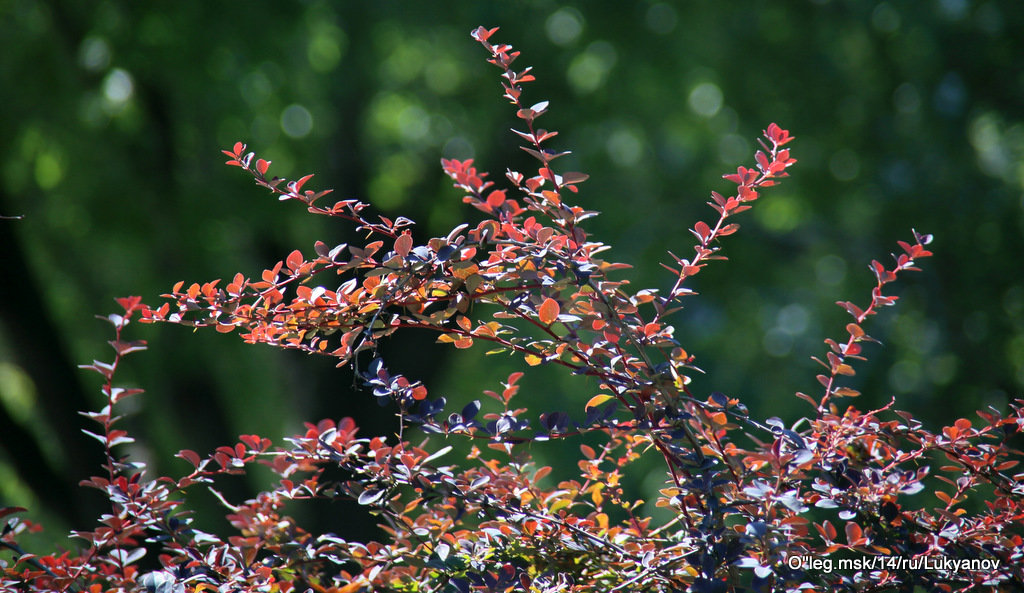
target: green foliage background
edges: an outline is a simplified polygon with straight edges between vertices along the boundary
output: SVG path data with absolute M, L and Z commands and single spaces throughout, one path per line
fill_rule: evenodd
M 75 369 L 77 363 L 109 358 L 107 328 L 92 318 L 114 310 L 113 297 L 139 293 L 151 304 L 175 282 L 258 274 L 295 248 L 354 239 L 342 225 L 311 217 L 294 204 L 279 204 L 223 162 L 219 150 L 244 140 L 282 177 L 316 173 L 313 184 L 417 220 L 417 239 L 443 234 L 461 219 L 477 220 L 440 172 L 440 157 L 473 158 L 500 183 L 504 169 L 534 167 L 508 129 L 518 121 L 500 96 L 497 71 L 467 33 L 478 24 L 502 27 L 495 39 L 516 45 L 539 79 L 526 88 L 526 101 L 552 101 L 541 124 L 561 132 L 553 146 L 574 151 L 557 165 L 591 173 L 579 201 L 604 213 L 589 226 L 617 260 L 632 263 L 634 286 L 669 286 L 666 250 L 688 254 L 694 221 L 711 219 L 707 192 L 729 190 L 721 175 L 751 161 L 759 131 L 774 120 L 795 134 L 793 176 L 738 220 L 744 228 L 724 243 L 729 260 L 708 268 L 692 286 L 700 292 L 678 316 L 677 337 L 707 373 L 693 382 L 696 394 L 719 390 L 744 400 L 755 415 L 795 419 L 808 411 L 792 392 L 817 393 L 815 356 L 848 320 L 834 300 L 866 302 L 873 279 L 866 264 L 891 252 L 913 227 L 936 235 L 934 258 L 896 289 L 902 301 L 869 324 L 868 332 L 883 341 L 850 384 L 866 393 L 856 404 L 867 409 L 890 399 L 936 427 L 985 405 L 1003 406 L 1024 387 L 1024 279 L 1021 275 L 1024 185 L 1024 8 L 1017 0 L 644 2 L 374 3 L 316 1 L 263 3 L 8 0 L 0 3 L 5 32 L 0 41 L 0 214 L 25 216 L 0 222 L 0 503 L 30 506 L 58 541 L 67 527 L 89 525 L 103 502 L 74 485 L 99 466 L 76 410 L 99 406 L 98 380 Z M 122 378 L 149 389 L 130 425 L 145 446 L 132 451 L 163 473 L 184 471 L 172 453 L 187 446 L 204 453 L 244 432 L 279 438 L 318 418 L 353 415 L 368 433 L 389 433 L 394 421 L 330 362 L 245 346 L 233 337 L 137 325 L 133 336 L 151 340 L 151 351 L 131 358 Z M 433 346 L 433 336 L 407 335 L 387 346 L 394 368 L 425 380 L 433 395 L 465 403 L 524 365 L 518 361 Z M 594 385 L 544 368 L 524 379 L 523 404 L 580 412 Z M 373 522 L 352 512 L 343 528 L 359 533 Z M 641 495 L 660 484 L 658 473 L 638 486 Z M 239 483 L 227 495 L 243 497 L 255 483 Z M 557 463 L 557 449 L 537 451 Z M 576 445 L 558 445 L 569 457 Z

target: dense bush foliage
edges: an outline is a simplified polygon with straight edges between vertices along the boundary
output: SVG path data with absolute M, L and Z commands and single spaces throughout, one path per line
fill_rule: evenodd
M 73 533 L 84 546 L 62 553 L 34 554 L 20 548 L 19 536 L 37 527 L 15 507 L 0 509 L 5 522 L 0 545 L 14 553 L 5 561 L 0 588 L 35 591 L 446 591 L 555 591 L 898 590 L 915 586 L 952 591 L 988 586 L 1024 587 L 1021 476 L 1011 473 L 1021 455 L 1006 443 L 1024 424 L 1024 406 L 980 411 L 977 425 L 964 418 L 933 433 L 893 403 L 864 412 L 848 403 L 858 392 L 844 384 L 871 341 L 863 326 L 868 317 L 897 301 L 883 289 L 929 253 L 930 236 L 915 232 L 889 265 L 870 263 L 877 282 L 867 303 L 839 302 L 852 318 L 841 339 L 827 339 L 819 394 L 796 394 L 810 406 L 797 422 L 752 418 L 739 396 L 690 391 L 698 361 L 680 343 L 668 318 L 694 294 L 686 282 L 722 256 L 720 240 L 740 229 L 730 218 L 748 209 L 793 166 L 789 132 L 772 123 L 766 129 L 754 165 L 724 176 L 737 187 L 730 195 L 711 192 L 712 221 L 693 224 L 694 250 L 665 264 L 674 281 L 668 290 L 633 289 L 623 277 L 627 265 L 600 259 L 607 246 L 591 238 L 583 223 L 597 214 L 571 202 L 588 175 L 555 169 L 554 133 L 537 126 L 549 103 L 528 105 L 520 98 L 531 68 L 512 69 L 519 52 L 490 40 L 496 29 L 472 32 L 501 71 L 504 96 L 515 106 L 524 150 L 541 164 L 534 175 L 507 170 L 510 189 L 500 189 L 470 160 L 443 160 L 444 171 L 484 218 L 418 244 L 409 219 L 366 215 L 368 204 L 350 198 L 323 206 L 328 191 L 306 190 L 311 175 L 292 181 L 267 176 L 270 165 L 238 143 L 226 152 L 229 165 L 240 167 L 281 200 L 302 202 L 311 213 L 351 221 L 366 240 L 358 244 L 315 244 L 311 255 L 296 250 L 254 279 L 240 273 L 227 282 L 177 283 L 161 306 L 147 306 L 139 296 L 117 299 L 124 311 L 106 318 L 114 327 L 114 360 L 85 366 L 102 375 L 106 406 L 85 415 L 100 426 L 88 434 L 102 444 L 106 460 L 101 473 L 84 484 L 105 494 L 111 507 L 94 528 Z M 354 369 L 362 385 L 401 418 L 399 434 L 362 436 L 351 419 L 320 420 L 278 445 L 251 433 L 208 454 L 185 449 L 177 455 L 192 468 L 182 477 L 145 475 L 145 465 L 120 453 L 133 438 L 119 426 L 119 403 L 143 391 L 118 385 L 116 374 L 126 355 L 146 347 L 125 334 L 132 320 L 235 332 L 247 341 L 326 356 Z M 415 328 L 463 350 L 481 342 L 493 353 L 519 357 L 530 367 L 556 364 L 592 387 L 593 395 L 568 411 L 516 408 L 519 371 L 484 392 L 485 402 L 431 397 L 425 385 L 389 370 L 377 347 Z M 284 506 L 311 499 L 353 499 L 379 517 L 388 541 L 356 542 L 296 524 Z M 237 533 L 229 536 L 198 530 L 188 509 L 188 494 L 202 487 L 212 490 L 256 463 L 270 468 L 280 479 L 251 500 L 231 501 L 218 494 Z M 663 458 L 666 481 L 655 504 L 671 511 L 671 520 L 653 521 L 621 480 L 644 454 Z M 567 475 L 532 460 L 531 443 L 560 441 L 579 449 L 578 473 Z M 456 440 L 471 442 L 466 464 L 449 459 Z

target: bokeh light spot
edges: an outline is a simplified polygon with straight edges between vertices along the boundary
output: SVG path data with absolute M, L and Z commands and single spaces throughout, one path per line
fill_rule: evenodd
M 611 134 L 606 143 L 606 149 L 612 161 L 621 166 L 626 167 L 630 167 L 635 165 L 639 162 L 643 152 L 643 140 L 640 136 L 640 132 L 625 128 L 620 128 Z
M 690 93 L 688 99 L 688 103 L 691 109 L 697 114 L 704 117 L 709 118 L 717 114 L 722 107 L 723 101 L 723 96 L 722 92 L 718 86 L 710 82 L 703 82 L 694 87 Z
M 888 374 L 888 381 L 891 388 L 898 393 L 906 393 L 914 391 L 918 389 L 920 385 L 922 377 L 922 372 L 921 365 L 916 361 L 904 359 L 897 362 L 892 366 Z
M 734 133 L 722 136 L 718 143 L 718 152 L 720 160 L 724 163 L 732 165 L 747 160 L 753 151 L 750 142 L 744 137 Z
M 104 80 L 103 85 L 103 92 L 104 96 L 109 103 L 115 106 L 121 105 L 128 101 L 132 96 L 134 91 L 134 84 L 132 79 L 128 72 L 120 68 L 116 68 L 111 71 Z
M 801 220 L 802 214 L 799 202 L 789 197 L 781 195 L 776 195 L 765 202 L 764 206 L 754 210 L 755 213 L 759 212 L 760 222 L 769 229 L 776 232 L 788 232 L 795 228 Z
M 668 3 L 658 3 L 653 5 L 647 10 L 645 20 L 647 25 L 650 30 L 658 34 L 665 35 L 671 33 L 677 25 L 678 21 L 678 15 L 676 9 Z
M 894 106 L 900 113 L 907 114 L 912 114 L 918 111 L 921 103 L 920 94 L 915 86 L 910 83 L 903 83 L 894 91 L 893 98 Z
M 292 104 L 285 108 L 282 112 L 280 119 L 281 128 L 287 136 L 298 139 L 306 137 L 312 129 L 313 125 L 313 117 L 309 110 L 303 106 L 298 104 Z
M 900 14 L 890 5 L 886 2 L 881 2 L 876 7 L 872 13 L 871 18 L 872 26 L 878 31 L 884 33 L 893 33 L 899 29 L 901 22 Z
M 84 39 L 79 50 L 79 62 L 86 70 L 94 72 L 102 71 L 107 68 L 111 60 L 111 51 L 109 45 L 106 40 L 100 37 L 91 36 Z
M 43 152 L 36 157 L 34 173 L 36 181 L 40 188 L 47 190 L 51 189 L 57 186 L 63 178 L 64 172 L 60 157 L 56 154 L 52 152 Z
M 418 106 L 414 105 L 410 105 L 400 112 L 397 121 L 398 131 L 404 142 L 415 143 L 425 139 L 430 130 L 430 122 L 426 112 Z
M 939 113 L 949 116 L 954 116 L 959 114 L 963 111 L 966 100 L 966 91 L 963 79 L 955 72 L 949 72 L 944 75 L 935 91 L 933 100 L 935 108 Z
M 337 27 L 330 25 L 317 26 L 309 41 L 307 48 L 307 58 L 312 69 L 320 73 L 330 72 L 337 67 L 343 56 L 347 41 L 344 32 Z
M 564 46 L 568 45 L 577 40 L 583 31 L 584 25 L 584 19 L 581 13 L 573 8 L 565 7 L 555 12 L 546 20 L 545 29 L 550 40 L 557 45 Z
M 815 262 L 815 274 L 818 281 L 823 284 L 831 286 L 836 286 L 842 283 L 846 276 L 847 270 L 847 264 L 843 259 L 835 255 L 830 254 L 822 257 Z
M 439 57 L 439 58 L 432 61 L 425 67 L 424 76 L 427 85 L 431 90 L 440 95 L 450 94 L 458 89 L 462 82 L 462 73 L 457 63 L 452 60 Z
M 606 42 L 598 41 L 590 45 L 587 50 L 574 58 L 569 67 L 567 75 L 571 85 L 580 93 L 590 93 L 603 86 L 609 73 L 617 59 L 617 54 L 612 46 Z
M 832 174 L 837 180 L 847 182 L 857 178 L 860 172 L 860 161 L 856 153 L 849 149 L 843 149 L 836 152 L 829 161 L 829 169 Z

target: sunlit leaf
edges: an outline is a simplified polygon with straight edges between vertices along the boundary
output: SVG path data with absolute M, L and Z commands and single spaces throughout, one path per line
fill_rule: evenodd
M 548 297 L 542 303 L 538 309 L 538 317 L 541 322 L 545 324 L 550 324 L 557 320 L 560 310 L 558 302 L 552 298 Z

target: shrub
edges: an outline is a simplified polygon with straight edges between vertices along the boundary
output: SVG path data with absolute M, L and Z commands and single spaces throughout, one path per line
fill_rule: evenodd
M 506 171 L 511 190 L 499 189 L 472 161 L 442 160 L 444 171 L 484 218 L 417 245 L 407 218 L 368 217 L 366 204 L 353 199 L 322 206 L 327 191 L 306 190 L 311 175 L 292 181 L 267 176 L 270 164 L 239 143 L 226 152 L 229 165 L 240 167 L 282 201 L 299 201 L 312 213 L 348 220 L 367 238 L 357 245 L 315 243 L 312 255 L 296 250 L 254 279 L 238 273 L 229 282 L 177 283 L 161 306 L 149 307 L 138 297 L 117 299 L 124 312 L 112 315 L 114 360 L 84 365 L 102 376 L 106 406 L 86 415 L 100 426 L 91 436 L 103 446 L 107 463 L 84 485 L 102 492 L 112 506 L 93 529 L 73 532 L 84 545 L 75 551 L 43 555 L 23 551 L 17 539 L 35 524 L 18 516 L 22 508 L 4 507 L 1 545 L 14 553 L 4 565 L 0 588 L 29 591 L 416 591 L 698 591 L 909 590 L 916 586 L 945 591 L 1022 586 L 1022 489 L 1015 468 L 1020 454 L 1005 443 L 1024 423 L 1020 400 L 1005 414 L 991 408 L 933 433 L 893 403 L 864 412 L 846 402 L 858 393 L 844 384 L 871 339 L 862 327 L 869 317 L 897 300 L 883 289 L 927 256 L 931 237 L 915 232 L 890 265 L 870 263 L 877 282 L 866 305 L 839 302 L 852 318 L 840 340 L 827 339 L 819 395 L 796 394 L 809 405 L 807 416 L 793 423 L 753 419 L 739 399 L 717 392 L 696 395 L 689 386 L 697 361 L 676 339 L 668 318 L 692 292 L 686 282 L 721 255 L 721 239 L 739 230 L 732 217 L 752 207 L 762 191 L 788 175 L 791 135 L 774 123 L 767 127 L 753 166 L 724 176 L 737 186 L 734 195 L 710 194 L 716 218 L 693 225 L 694 253 L 665 265 L 674 280 L 669 290 L 633 289 L 618 274 L 626 265 L 599 259 L 606 246 L 590 238 L 583 225 L 594 213 L 570 202 L 586 174 L 555 170 L 554 133 L 536 126 L 548 102 L 527 106 L 520 97 L 531 68 L 512 69 L 519 52 L 490 40 L 497 29 L 477 28 L 473 33 L 502 72 L 502 87 L 524 129 L 515 131 L 539 166 L 535 175 Z M 351 419 L 320 420 L 278 446 L 255 434 L 206 454 L 184 449 L 176 455 L 192 468 L 182 477 L 146 477 L 143 465 L 116 452 L 133 438 L 119 427 L 118 404 L 143 391 L 119 386 L 114 378 L 125 356 L 146 346 L 125 336 L 131 320 L 237 332 L 246 341 L 327 356 L 349 366 L 375 399 L 398 410 L 402 428 L 396 437 L 361 436 Z M 528 411 L 513 404 L 523 372 L 513 373 L 482 401 L 448 403 L 412 379 L 391 372 L 377 350 L 382 340 L 408 328 L 430 331 L 460 350 L 481 342 L 493 351 L 521 356 L 527 366 L 557 365 L 587 382 L 594 394 L 570 411 Z M 255 465 L 268 466 L 280 479 L 250 501 L 221 500 L 237 533 L 227 536 L 200 531 L 186 508 L 187 495 Z M 354 499 L 379 517 L 388 541 L 357 542 L 302 527 L 283 512 L 286 503 L 313 499 Z M 668 521 L 656 522 L 640 513 L 643 502 L 626 493 L 621 480 L 645 451 L 663 458 L 666 478 L 655 504 L 672 512 Z M 551 467 L 538 467 L 526 443 L 554 440 L 579 444 L 578 475 L 555 478 Z M 450 445 L 436 450 L 412 443 L 415 431 L 473 443 L 465 465 L 447 462 Z M 985 503 L 968 512 L 966 501 L 983 496 Z

